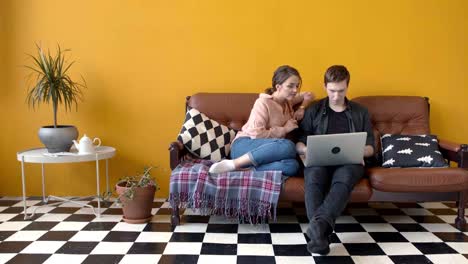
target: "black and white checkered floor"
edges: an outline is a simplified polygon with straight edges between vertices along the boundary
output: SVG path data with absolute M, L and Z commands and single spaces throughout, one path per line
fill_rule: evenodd
M 306 251 L 307 238 L 305 232 L 307 226 L 304 204 L 290 204 L 278 209 L 277 222 L 263 225 L 239 224 L 235 221 L 216 216 L 200 216 L 189 210 L 185 210 L 181 220 L 182 224 L 171 231 L 169 204 L 164 200 L 155 200 L 152 221 L 147 224 L 130 225 L 122 221 L 121 209 L 113 203 L 104 204 L 101 218 L 96 218 L 88 208 L 66 203 L 56 207 L 39 207 L 32 221 L 23 220 L 21 198 L 3 197 L 0 201 L 0 263 L 100 263 L 224 263 L 373 263 L 468 263 L 468 232 L 461 232 L 453 226 L 456 211 L 454 203 L 385 203 L 351 204 L 337 221 L 336 232 L 332 236 L 331 252 L 328 256 L 312 255 Z M 40 204 L 40 198 L 28 198 L 28 206 Z M 88 201 L 95 206 L 96 201 Z

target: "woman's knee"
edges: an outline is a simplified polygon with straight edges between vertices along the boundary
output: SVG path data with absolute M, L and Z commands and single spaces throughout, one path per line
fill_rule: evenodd
M 233 142 L 230 147 L 230 155 L 231 159 L 234 159 L 239 157 L 245 154 L 251 150 L 247 147 L 248 145 L 247 141 L 248 143 L 249 138 L 243 137 L 241 137 Z
M 231 147 L 229 156 L 231 159 L 235 159 L 238 158 L 244 154 L 245 154 L 245 151 L 244 150 L 233 147 Z
M 285 156 L 295 159 L 296 155 L 296 150 L 295 145 L 291 140 L 285 139 L 278 139 L 277 144 L 278 144 L 277 148 L 285 153 Z
M 299 165 L 298 161 L 295 159 L 284 159 L 286 160 L 282 160 L 283 166 L 283 174 L 286 176 L 293 176 L 297 175 L 300 166 Z

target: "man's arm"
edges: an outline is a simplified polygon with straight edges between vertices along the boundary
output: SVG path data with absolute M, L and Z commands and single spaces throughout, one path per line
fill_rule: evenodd
M 304 147 L 307 141 L 307 136 L 312 135 L 313 133 L 313 124 L 314 110 L 314 106 L 309 106 L 309 107 L 305 109 L 304 117 L 300 123 L 299 125 L 298 132 L 298 142 L 302 142 Z
M 364 159 L 372 164 L 373 162 L 373 157 L 375 152 L 374 145 L 374 135 L 372 125 L 369 114 L 368 110 L 366 109 L 364 114 L 363 121 L 364 121 L 363 128 L 364 131 L 367 132 L 366 144 L 364 148 Z M 363 166 L 365 166 L 365 162 L 363 160 Z
M 372 157 L 374 154 L 374 135 L 371 120 L 370 122 L 370 117 L 367 109 L 366 109 L 363 120 L 364 122 L 364 131 L 367 132 L 366 145 L 364 149 L 364 156 L 365 158 Z
M 299 155 L 305 155 L 307 149 L 306 144 L 307 140 L 307 136 L 315 134 L 313 132 L 313 125 L 314 111 L 314 106 L 310 106 L 305 110 L 304 117 L 302 120 L 299 125 L 298 134 L 298 141 L 296 144 L 296 150 Z

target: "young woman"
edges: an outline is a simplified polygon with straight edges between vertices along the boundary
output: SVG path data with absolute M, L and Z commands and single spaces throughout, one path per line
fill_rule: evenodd
M 299 165 L 296 159 L 296 153 L 295 144 L 291 141 L 285 138 L 289 133 L 298 127 L 297 121 L 302 119 L 305 106 L 312 101 L 314 96 L 311 92 L 299 93 L 302 80 L 298 71 L 292 67 L 285 65 L 279 67 L 274 73 L 272 80 L 272 86 L 259 96 L 254 105 L 247 122 L 238 133 L 231 146 L 231 160 L 227 159 L 216 163 L 211 166 L 209 172 L 212 173 L 220 173 L 234 170 L 246 167 L 253 166 L 257 170 L 280 170 L 286 176 L 291 176 L 297 173 Z M 303 103 L 295 112 L 293 106 L 299 103 Z

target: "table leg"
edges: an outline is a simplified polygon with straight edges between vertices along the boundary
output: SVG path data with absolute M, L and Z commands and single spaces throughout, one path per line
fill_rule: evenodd
M 45 174 L 44 163 L 41 164 L 42 168 L 42 193 L 43 203 L 47 203 L 45 196 Z
M 108 169 L 108 159 L 105 160 L 106 164 L 106 195 L 110 194 L 109 193 L 109 184 Z
M 26 196 L 26 185 L 25 180 L 24 163 L 24 156 L 22 156 L 21 163 L 22 181 L 22 188 L 23 196 L 24 214 L 24 220 L 30 219 L 29 218 L 27 214 Z
M 98 155 L 96 152 L 96 170 L 97 188 L 97 196 L 98 210 L 98 214 L 97 216 L 99 219 L 100 215 L 100 198 L 101 200 L 100 191 L 100 185 L 99 181 L 100 177 L 99 172 L 99 164 Z

